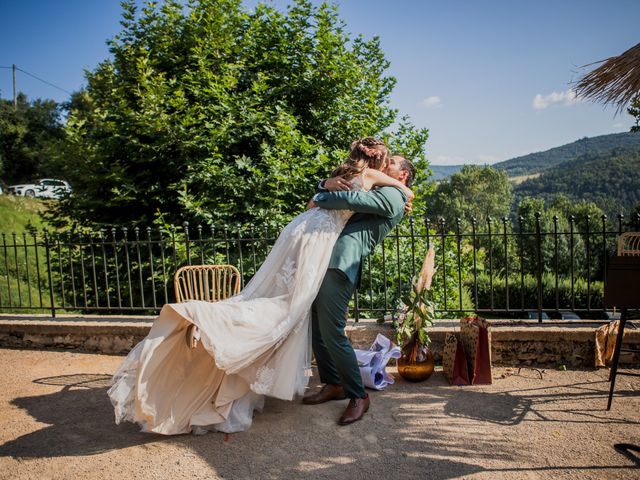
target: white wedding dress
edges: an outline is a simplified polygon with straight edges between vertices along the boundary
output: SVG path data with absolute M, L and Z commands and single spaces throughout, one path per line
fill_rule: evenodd
M 313 208 L 299 215 L 284 228 L 263 265 L 240 293 L 232 298 L 216 303 L 190 301 L 178 304 L 166 304 L 155 321 L 148 336 L 132 350 L 116 371 L 108 393 L 115 410 L 116 422 L 129 421 L 139 423 L 143 430 L 163 434 L 201 433 L 207 430 L 234 432 L 248 429 L 251 425 L 254 410 L 262 410 L 265 396 L 288 400 L 304 391 L 310 375 L 310 322 L 311 308 L 328 266 L 334 244 L 353 212 Z M 201 340 L 195 349 L 190 349 L 185 342 L 186 329 L 191 322 L 199 328 Z

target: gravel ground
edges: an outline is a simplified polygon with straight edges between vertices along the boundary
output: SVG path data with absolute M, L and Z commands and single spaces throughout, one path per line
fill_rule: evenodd
M 612 411 L 605 410 L 608 370 L 578 371 L 543 371 L 541 377 L 535 370 L 495 368 L 493 386 L 455 387 L 447 385 L 440 371 L 422 384 L 410 384 L 400 380 L 383 392 L 371 392 L 372 406 L 363 421 L 343 428 L 335 424 L 347 401 L 332 402 L 317 406 L 306 406 L 296 402 L 268 400 L 264 412 L 256 415 L 250 431 L 226 436 L 218 433 L 169 437 L 140 433 L 133 424 L 116 426 L 106 392 L 110 376 L 123 357 L 69 352 L 0 349 L 0 479 L 130 478 L 139 479 L 189 478 L 264 479 L 478 478 L 485 479 L 518 478 L 574 478 L 579 479 L 640 478 L 640 453 L 620 453 L 613 448 L 616 443 L 640 444 L 640 378 L 619 376 Z

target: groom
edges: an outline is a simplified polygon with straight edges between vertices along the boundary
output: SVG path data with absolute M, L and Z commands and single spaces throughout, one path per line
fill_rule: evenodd
M 388 234 L 394 226 L 398 224 L 404 215 L 407 198 L 404 192 L 394 187 L 383 187 L 367 192 L 351 192 L 349 182 L 339 177 L 324 180 L 319 186 L 319 190 L 326 190 L 315 195 L 313 200 L 319 208 L 351 210 L 355 212 L 344 228 L 334 247 L 327 272 L 312 307 L 312 345 L 318 368 L 321 382 L 325 384 L 319 392 L 303 397 L 303 403 L 311 405 L 323 403 L 331 400 L 350 399 L 349 403 L 338 423 L 343 426 L 360 420 L 369 407 L 370 401 L 364 388 L 354 350 L 344 332 L 348 304 L 360 280 L 362 261 Z M 411 162 L 398 155 L 392 155 L 384 172 L 411 187 L 415 174 L 415 168 Z

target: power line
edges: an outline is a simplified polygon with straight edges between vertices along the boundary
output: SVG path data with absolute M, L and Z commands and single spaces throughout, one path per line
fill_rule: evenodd
M 17 70 L 30 76 L 35 79 L 40 81 L 46 84 L 64 92 L 68 94 L 68 95 L 72 95 L 72 93 L 54 84 L 40 78 L 18 67 L 16 67 Z
M 60 90 L 69 95 L 72 95 L 72 93 L 56 85 L 41 78 L 16 66 L 16 70 L 17 70 L 29 76 L 50 86 L 59 90 Z M 11 69 L 14 67 L 10 66 L 0 66 L 0 69 Z

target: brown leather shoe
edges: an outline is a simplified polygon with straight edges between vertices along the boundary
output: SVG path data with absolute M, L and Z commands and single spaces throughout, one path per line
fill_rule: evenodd
M 303 397 L 302 402 L 308 405 L 312 405 L 324 403 L 333 400 L 341 400 L 346 398 L 342 385 L 326 384 L 319 392 Z
M 355 422 L 361 419 L 368 410 L 370 405 L 370 400 L 368 394 L 363 398 L 352 398 L 349 403 L 345 411 L 338 421 L 339 425 L 347 425 Z

